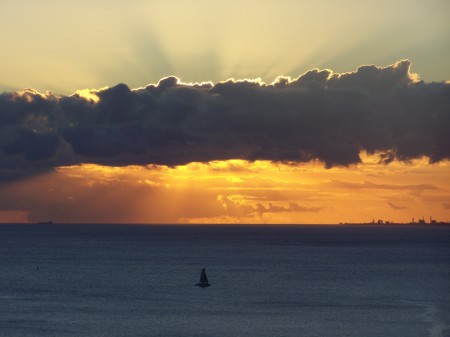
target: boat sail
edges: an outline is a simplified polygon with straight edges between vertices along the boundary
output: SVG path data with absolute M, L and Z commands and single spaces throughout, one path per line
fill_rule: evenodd
M 210 286 L 205 270 L 205 268 L 203 268 L 201 272 L 200 279 L 196 286 L 203 287 L 208 287 Z

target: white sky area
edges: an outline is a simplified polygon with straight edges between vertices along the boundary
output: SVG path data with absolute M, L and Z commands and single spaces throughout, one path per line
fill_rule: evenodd
M 450 26 L 448 18 L 450 11 L 450 0 L 372 1 L 332 0 L 318 1 L 281 0 L 216 1 L 212 0 L 114 1 L 1 0 L 0 5 L 0 92 L 16 90 L 31 87 L 43 92 L 47 90 L 62 94 L 69 94 L 84 88 L 98 88 L 124 83 L 133 88 L 156 82 L 163 77 L 174 74 L 185 82 L 209 81 L 217 82 L 229 78 L 258 78 L 270 83 L 279 75 L 297 76 L 312 68 L 329 68 L 337 72 L 351 71 L 363 64 L 387 65 L 406 58 L 412 61 L 412 71 L 417 72 L 426 81 L 450 80 Z

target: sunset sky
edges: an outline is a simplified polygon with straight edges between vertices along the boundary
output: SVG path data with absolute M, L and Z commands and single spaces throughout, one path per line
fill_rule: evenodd
M 86 223 L 284 223 L 317 224 L 378 221 L 407 222 L 431 216 L 439 221 L 450 221 L 450 4 L 449 0 L 369 1 L 274 1 L 270 0 L 228 1 L 115 1 L 2 0 L 0 10 L 0 222 L 33 222 L 44 221 Z

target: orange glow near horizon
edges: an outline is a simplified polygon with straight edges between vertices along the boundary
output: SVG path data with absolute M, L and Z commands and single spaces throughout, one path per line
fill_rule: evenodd
M 35 209 L 27 210 L 30 222 L 52 220 L 60 222 L 167 223 L 226 223 L 271 224 L 275 223 L 294 224 L 329 224 L 343 222 L 367 222 L 380 220 L 405 223 L 424 217 L 428 223 L 430 216 L 439 221 L 448 221 L 450 212 L 450 161 L 430 165 L 425 158 L 410 163 L 394 162 L 388 165 L 380 165 L 376 155 L 370 156 L 363 154 L 363 163 L 352 167 L 325 169 L 322 163 L 316 162 L 292 165 L 264 161 L 248 162 L 240 160 L 217 161 L 206 163 L 196 163 L 175 167 L 151 165 L 145 166 L 109 167 L 91 164 L 60 167 L 53 173 L 10 184 L 12 197 L 23 200 L 32 199 L 28 204 L 34 204 Z M 6 223 L 12 216 L 11 212 L 8 217 L 2 216 L 1 221 Z M 33 197 L 36 193 L 40 198 Z

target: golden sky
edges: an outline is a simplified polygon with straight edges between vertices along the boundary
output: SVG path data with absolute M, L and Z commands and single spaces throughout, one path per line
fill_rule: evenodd
M 450 81 L 450 47 L 449 0 L 375 1 L 274 1 L 270 0 L 228 1 L 104 1 L 5 0 L 0 3 L 0 94 L 0 143 L 0 222 L 29 222 L 46 221 L 84 223 L 254 223 L 322 224 L 377 221 L 410 222 L 414 217 L 450 221 Z
M 167 223 L 246 223 L 331 224 L 341 222 L 364 222 L 379 221 L 409 222 L 424 217 L 428 223 L 430 216 L 441 221 L 450 219 L 450 161 L 431 165 L 424 159 L 408 163 L 395 162 L 385 166 L 378 165 L 378 156 L 364 156 L 363 163 L 347 168 L 337 168 L 325 169 L 322 163 L 315 162 L 297 165 L 277 164 L 266 161 L 247 162 L 241 160 L 215 161 L 204 164 L 196 163 L 175 167 L 149 165 L 145 166 L 111 167 L 90 164 L 60 167 L 54 172 L 11 183 L 3 188 L 3 204 L 11 204 L 23 207 L 20 211 L 0 213 L 4 221 L 39 221 L 50 219 L 60 222 Z

